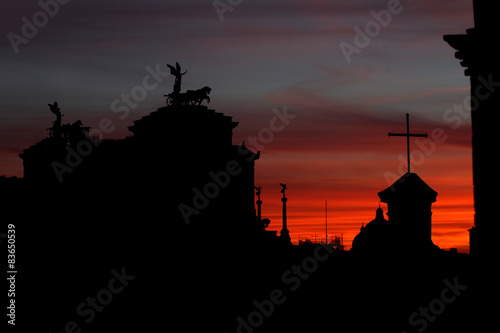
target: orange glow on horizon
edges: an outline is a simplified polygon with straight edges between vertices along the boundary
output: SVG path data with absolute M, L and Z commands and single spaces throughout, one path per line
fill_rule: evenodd
M 331 163 L 323 157 L 305 158 L 299 163 L 295 164 L 289 160 L 280 164 L 280 157 L 268 156 L 269 160 L 257 161 L 255 185 L 262 186 L 262 217 L 271 219 L 271 223 L 267 230 L 277 231 L 279 236 L 282 226 L 282 206 L 279 182 L 288 184 L 287 197 L 287 223 L 292 241 L 295 245 L 300 240 L 325 241 L 325 199 L 328 203 L 328 236 L 330 241 L 334 236 L 343 235 L 345 249 L 350 250 L 354 238 L 359 232 L 362 224 L 366 225 L 375 218 L 375 212 L 379 204 L 378 192 L 383 190 L 390 185 L 381 172 L 373 172 L 373 165 L 365 165 L 364 173 L 360 165 L 361 158 L 357 157 L 358 163 L 352 162 L 351 172 L 343 171 L 341 177 L 332 176 L 336 168 L 348 169 L 350 163 L 338 164 L 342 157 L 335 156 L 336 161 Z M 448 171 L 443 175 L 441 161 L 435 164 L 437 169 L 431 170 L 421 168 L 423 172 L 416 171 L 426 183 L 439 193 L 437 199 L 432 206 L 432 241 L 442 249 L 457 248 L 458 252 L 469 253 L 469 230 L 474 224 L 474 213 L 471 165 L 464 159 L 457 158 L 457 165 L 467 166 L 458 169 L 455 173 Z M 381 207 L 387 214 L 387 205 L 381 202 Z
M 437 205 L 433 207 L 432 238 L 433 242 L 442 249 L 457 248 L 459 252 L 469 253 L 469 235 L 468 231 L 473 225 L 474 210 L 472 204 L 467 207 L 441 207 Z M 300 207 L 294 207 L 295 202 L 288 195 L 287 210 L 287 224 L 293 244 L 297 244 L 299 240 L 325 241 L 325 201 L 300 201 Z M 362 224 L 366 225 L 375 218 L 375 211 L 378 206 L 375 201 L 371 207 L 367 206 L 355 208 L 340 208 L 345 202 L 340 201 L 328 200 L 328 239 L 330 240 L 335 236 L 343 235 L 344 243 L 346 250 L 350 249 L 354 238 L 359 232 Z M 277 231 L 279 236 L 282 226 L 282 202 L 263 202 L 263 218 L 269 218 L 271 223 L 267 230 Z M 382 203 L 381 207 L 387 214 L 387 206 Z M 279 212 L 271 214 L 266 214 L 267 211 Z

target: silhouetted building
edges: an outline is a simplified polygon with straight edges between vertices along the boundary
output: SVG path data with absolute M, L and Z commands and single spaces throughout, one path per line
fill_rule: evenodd
M 464 74 L 470 77 L 471 89 L 472 148 L 475 218 L 475 225 L 470 231 L 470 254 L 476 254 L 498 252 L 497 238 L 500 228 L 498 223 L 497 198 L 496 194 L 500 186 L 500 179 L 494 176 L 498 170 L 492 154 L 497 151 L 500 144 L 500 139 L 498 135 L 498 127 L 500 123 L 500 64 L 498 46 L 496 41 L 500 32 L 500 26 L 498 22 L 498 15 L 500 11 L 500 5 L 497 1 L 483 0 L 473 0 L 475 27 L 467 30 L 467 34 L 455 35 L 445 35 L 444 40 L 457 50 L 455 57 L 461 60 L 461 65 L 466 68 Z
M 23 161 L 23 179 L 30 184 L 38 184 L 41 186 L 50 186 L 59 184 L 72 173 L 74 169 L 82 164 L 83 158 L 90 154 L 96 144 L 88 136 L 89 127 L 75 126 L 74 130 L 63 136 L 50 136 L 24 150 L 19 156 Z
M 175 212 L 175 220 L 188 224 L 204 221 L 212 221 L 230 228 L 233 232 L 242 224 L 251 224 L 255 222 L 254 191 L 254 166 L 257 155 L 243 145 L 232 145 L 233 129 L 239 124 L 230 117 L 203 106 L 166 106 L 136 121 L 129 128 L 133 134 L 133 141 L 138 161 L 142 162 L 141 173 L 148 183 L 162 183 L 170 202 L 170 210 Z
M 380 200 L 388 205 L 388 221 L 384 219 L 382 209 L 378 207 L 375 220 L 362 227 L 360 232 L 353 241 L 353 251 L 370 251 L 385 250 L 411 252 L 419 252 L 437 249 L 431 239 L 432 214 L 431 207 L 432 203 L 436 201 L 437 193 L 431 188 L 415 173 L 407 173 L 388 188 L 378 193 Z
M 137 219 L 150 221 L 158 219 L 175 229 L 188 226 L 206 236 L 213 235 L 223 238 L 227 236 L 247 233 L 255 228 L 254 185 L 254 165 L 259 156 L 242 145 L 232 145 L 232 131 L 238 124 L 231 117 L 199 105 L 168 105 L 137 120 L 129 128 L 133 135 L 120 140 L 94 140 L 88 136 L 90 128 L 80 126 L 68 136 L 51 136 L 28 148 L 20 155 L 24 165 L 24 182 L 36 191 L 50 193 L 67 193 L 63 206 L 69 211 L 76 209 L 80 198 L 91 197 L 104 189 L 106 200 L 97 202 L 91 210 L 97 210 L 99 202 L 108 206 L 123 205 L 124 200 L 132 203 L 127 209 L 114 211 L 114 217 L 126 221 Z
M 390 223 L 384 217 L 382 208 L 379 206 L 376 211 L 375 219 L 369 222 L 366 226 L 362 225 L 359 234 L 353 239 L 352 246 L 352 251 L 361 251 L 365 252 L 372 251 L 374 252 L 379 251 L 386 251 L 391 250 L 393 238 L 392 240 L 393 234 Z

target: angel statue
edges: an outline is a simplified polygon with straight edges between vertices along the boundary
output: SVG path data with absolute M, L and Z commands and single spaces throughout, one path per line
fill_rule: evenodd
M 280 187 L 281 185 L 282 187 L 281 193 L 285 194 L 285 192 L 287 189 L 287 185 L 285 184 L 280 183 Z
M 168 67 L 170 68 L 171 72 L 172 75 L 175 76 L 175 81 L 173 90 L 173 94 L 179 94 L 181 91 L 181 84 L 182 76 L 186 74 L 187 72 L 181 73 L 181 68 L 178 62 L 176 62 L 176 67 L 174 67 L 171 65 L 167 64 Z
M 261 193 L 262 188 L 261 186 L 254 186 L 254 187 L 256 190 L 256 194 L 259 198 Z
M 50 136 L 53 137 L 58 136 L 60 135 L 61 123 L 63 114 L 61 114 L 57 101 L 55 101 L 54 104 L 48 104 L 49 108 L 50 106 L 50 111 L 56 115 L 56 120 L 52 122 L 52 128 L 48 128 L 49 131 L 50 129 Z

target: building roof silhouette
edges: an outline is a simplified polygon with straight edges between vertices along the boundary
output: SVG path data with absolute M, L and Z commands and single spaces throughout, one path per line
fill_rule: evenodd
M 415 173 L 408 172 L 396 181 L 388 188 L 378 193 L 379 196 L 382 202 L 388 202 L 397 198 L 417 198 L 430 200 L 432 202 L 436 202 L 437 192 L 430 187 Z

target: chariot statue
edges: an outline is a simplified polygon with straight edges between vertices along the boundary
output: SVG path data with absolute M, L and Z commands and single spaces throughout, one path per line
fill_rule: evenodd
M 82 121 L 78 120 L 72 124 L 62 124 L 62 117 L 64 116 L 61 112 L 57 101 L 55 101 L 54 104 L 48 104 L 50 111 L 56 115 L 56 120 L 52 122 L 52 127 L 47 129 L 51 138 L 74 139 L 78 137 L 82 136 L 81 130 L 82 126 Z
M 206 86 L 200 89 L 196 90 L 188 90 L 184 93 L 181 92 L 182 75 L 186 75 L 187 71 L 182 72 L 181 67 L 177 61 L 175 67 L 171 65 L 167 64 L 167 67 L 169 67 L 171 73 L 175 78 L 175 80 L 173 88 L 173 92 L 163 96 L 167 97 L 166 101 L 167 105 L 200 105 L 205 100 L 210 104 L 210 99 L 209 95 L 211 91 L 211 88 Z

